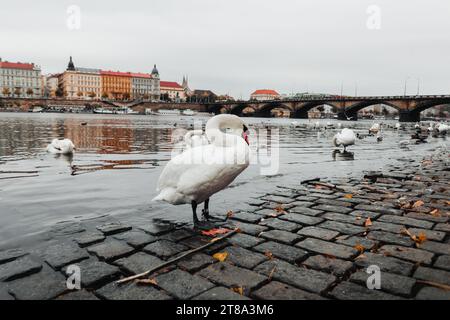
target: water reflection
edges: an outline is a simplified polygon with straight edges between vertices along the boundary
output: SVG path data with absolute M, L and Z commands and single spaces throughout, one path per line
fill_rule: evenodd
M 334 161 L 353 161 L 354 159 L 354 152 L 345 151 L 337 150 L 337 149 L 332 152 L 332 157 Z

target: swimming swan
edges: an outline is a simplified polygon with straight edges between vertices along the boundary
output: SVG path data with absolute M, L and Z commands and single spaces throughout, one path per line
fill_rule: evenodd
M 67 155 L 73 153 L 75 149 L 75 147 L 73 143 L 70 139 L 54 139 L 47 147 L 47 152 L 49 152 L 55 154 L 63 154 Z
M 355 144 L 356 137 L 354 131 L 350 129 L 346 128 L 343 128 L 341 132 L 336 134 L 333 139 L 333 144 L 337 147 L 342 146 L 340 145 L 344 146 L 344 150 L 346 150 L 346 147 Z

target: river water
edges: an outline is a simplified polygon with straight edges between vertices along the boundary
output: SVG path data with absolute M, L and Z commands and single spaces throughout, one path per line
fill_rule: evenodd
M 181 128 L 190 129 L 194 122 L 206 122 L 208 118 L 166 116 L 63 114 L 0 113 L 0 248 L 14 246 L 44 232 L 56 223 L 75 220 L 80 221 L 106 216 L 130 223 L 143 223 L 156 219 L 177 223 L 190 222 L 192 218 L 190 206 L 172 206 L 168 204 L 150 202 L 156 193 L 157 180 L 164 166 L 170 159 L 173 149 L 172 139 L 174 131 Z M 250 128 L 260 133 L 263 129 L 274 135 L 279 132 L 279 156 L 273 159 L 278 165 L 278 170 L 267 175 L 261 174 L 261 164 L 253 164 L 237 178 L 229 188 L 211 197 L 211 214 L 222 214 L 243 205 L 248 198 L 272 191 L 279 185 L 291 186 L 299 184 L 301 180 L 317 177 L 359 177 L 364 170 L 376 170 L 400 157 L 408 158 L 421 157 L 448 143 L 444 138 L 429 138 L 429 144 L 409 145 L 408 149 L 400 148 L 399 141 L 409 139 L 413 129 L 398 132 L 392 129 L 384 129 L 382 142 L 378 144 L 374 136 L 357 141 L 356 145 L 349 148 L 350 154 L 335 154 L 331 139 L 338 129 L 317 130 L 303 127 L 316 121 L 297 120 L 299 128 L 292 125 L 292 119 L 270 119 L 244 118 Z M 52 138 L 70 138 L 78 148 L 72 158 L 47 154 L 45 148 Z M 252 149 L 275 152 L 276 143 L 256 143 L 256 135 L 254 131 L 250 138 Z M 357 132 L 366 133 L 373 121 L 344 122 Z M 320 120 L 323 125 L 331 120 Z M 393 126 L 394 122 L 383 121 Z M 337 126 L 337 121 L 330 121 Z

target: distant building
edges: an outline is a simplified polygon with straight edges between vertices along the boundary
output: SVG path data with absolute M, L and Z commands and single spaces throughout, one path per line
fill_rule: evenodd
M 132 81 L 131 79 L 132 93 L 132 99 L 140 99 L 147 100 L 156 101 L 160 99 L 160 87 L 159 72 L 157 71 L 156 64 L 151 74 L 141 73 L 131 73 Z
M 67 69 L 58 76 L 58 86 L 63 96 L 70 99 L 99 99 L 101 96 L 101 82 L 100 69 L 86 68 L 75 67 L 71 56 L 70 58 Z
M 0 96 L 5 97 L 38 98 L 42 96 L 42 87 L 41 68 L 33 63 L 26 63 L 2 61 L 0 58 Z
M 45 80 L 44 91 L 43 95 L 46 97 L 56 97 L 59 86 L 59 80 L 60 74 L 51 74 L 45 76 Z
M 102 97 L 117 100 L 127 100 L 131 98 L 132 92 L 132 77 L 131 73 L 127 72 L 109 71 L 100 71 L 101 79 Z
M 161 100 L 169 101 L 173 101 L 177 102 L 182 101 L 186 101 L 186 94 L 182 86 L 176 82 L 166 81 L 160 81 Z
M 274 90 L 268 89 L 259 89 L 261 90 L 257 90 L 251 94 L 250 99 L 253 100 L 262 101 L 271 100 L 275 100 L 280 98 L 280 94 Z
M 194 102 L 215 102 L 218 98 L 218 96 L 210 90 L 199 90 L 201 89 L 192 91 L 192 93 L 189 98 L 189 101 Z

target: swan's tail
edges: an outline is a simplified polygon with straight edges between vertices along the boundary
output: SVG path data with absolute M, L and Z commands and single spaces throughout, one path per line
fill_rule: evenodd
M 334 136 L 332 141 L 335 147 L 338 147 L 339 145 L 337 141 L 337 135 Z
M 164 201 L 172 204 L 176 204 L 180 203 L 180 199 L 179 195 L 174 188 L 163 188 L 158 195 L 152 199 L 152 202 L 157 201 Z

